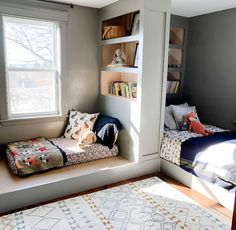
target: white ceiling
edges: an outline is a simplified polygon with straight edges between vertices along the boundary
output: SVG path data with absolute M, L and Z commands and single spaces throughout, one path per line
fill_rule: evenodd
M 236 0 L 172 0 L 172 4 L 171 11 L 174 14 L 187 17 L 191 17 L 218 11 L 232 8 L 236 7 Z M 100 8 L 110 4 L 119 0 L 53 0 L 56 1 L 75 4 L 79 5 L 92 7 L 96 8 Z
M 191 17 L 195 16 L 214 12 L 232 8 L 236 7 L 236 0 L 172 0 L 171 12 L 174 14 L 187 17 Z
M 91 7 L 97 8 L 101 8 L 114 2 L 118 1 L 119 0 L 52 0 L 58 2 L 62 2 L 72 4 Z

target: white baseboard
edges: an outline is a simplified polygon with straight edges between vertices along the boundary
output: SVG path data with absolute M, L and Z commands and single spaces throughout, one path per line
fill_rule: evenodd
M 88 167 L 92 167 L 92 164 L 96 165 L 96 170 L 87 170 L 87 173 L 79 173 L 80 167 L 76 169 L 78 175 L 71 178 L 65 177 L 65 179 L 60 181 L 56 180 L 53 182 L 51 178 L 50 183 L 46 183 L 36 186 L 25 187 L 24 189 L 17 190 L 17 189 L 0 194 L 0 213 L 9 211 L 57 198 L 94 188 L 109 184 L 128 179 L 160 171 L 160 158 L 148 161 L 144 161 L 139 163 L 134 162 L 130 162 L 126 160 L 122 163 L 115 166 L 113 161 L 117 158 L 112 158 L 111 162 L 106 160 L 106 159 L 95 162 L 90 162 Z M 104 166 L 99 169 L 98 163 L 99 164 Z M 63 173 L 66 174 L 66 168 L 64 168 Z M 45 174 L 41 175 L 46 178 Z M 52 173 L 56 172 L 54 169 Z M 86 166 L 86 163 L 82 166 Z M 36 178 L 40 176 L 36 175 Z M 104 167 L 105 163 L 106 167 Z M 61 172 L 57 171 L 62 174 Z

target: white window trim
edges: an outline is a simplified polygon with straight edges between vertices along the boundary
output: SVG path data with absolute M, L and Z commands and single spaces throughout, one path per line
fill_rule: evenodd
M 4 3 L 0 2 L 0 50 L 4 51 L 0 53 L 0 116 L 0 125 L 6 125 L 11 124 L 17 125 L 22 123 L 27 124 L 27 119 L 30 123 L 40 121 L 40 122 L 45 121 L 51 120 L 53 118 L 57 118 L 56 121 L 60 117 L 64 119 L 67 113 L 66 88 L 67 90 L 65 77 L 67 76 L 67 44 L 67 30 L 66 25 L 68 16 L 66 11 L 56 10 L 50 10 L 38 7 L 30 7 L 22 5 Z M 8 115 L 7 94 L 7 88 L 5 64 L 4 38 L 3 31 L 3 22 L 2 17 L 4 16 L 21 17 L 29 19 L 43 20 L 44 21 L 46 20 L 59 23 L 60 39 L 63 42 L 59 42 L 61 46 L 60 49 L 60 63 L 58 63 L 61 71 L 60 80 L 58 76 L 59 96 L 58 94 L 59 99 L 60 107 L 59 105 L 60 110 L 58 115 L 45 115 L 41 114 L 38 116 L 30 117 L 30 116 L 23 118 L 22 116 L 18 118 L 11 119 Z

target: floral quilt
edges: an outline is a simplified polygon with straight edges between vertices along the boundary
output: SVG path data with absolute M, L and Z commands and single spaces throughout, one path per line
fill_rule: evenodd
M 43 137 L 39 137 L 41 138 L 37 138 L 25 141 L 16 142 L 8 144 L 7 149 L 7 156 L 10 164 L 14 163 L 16 171 L 14 173 L 22 176 L 50 169 L 64 166 L 66 159 L 64 152 L 51 142 Z

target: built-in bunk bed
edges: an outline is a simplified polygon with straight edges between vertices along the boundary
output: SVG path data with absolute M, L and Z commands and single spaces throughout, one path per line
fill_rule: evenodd
M 7 145 L 6 154 L 11 170 L 15 175 L 24 176 L 39 172 L 45 171 L 50 169 L 73 165 L 100 159 L 117 156 L 118 154 L 118 146 L 115 144 L 116 142 L 121 125 L 118 119 L 103 115 L 82 113 L 78 111 L 70 111 L 69 120 L 63 137 L 47 139 L 43 137 L 35 138 L 28 140 L 11 143 Z
M 186 103 L 168 101 L 165 110 L 165 125 L 160 154 L 162 158 L 161 167 L 161 171 L 171 176 L 190 187 L 202 193 L 212 199 L 220 203 L 226 207 L 232 210 L 233 208 L 236 180 L 236 134 L 226 130 L 210 125 L 205 125 L 205 129 L 209 131 L 210 135 L 205 136 L 188 130 L 184 118 L 186 114 L 192 112 L 197 113 L 196 106 L 190 106 Z

